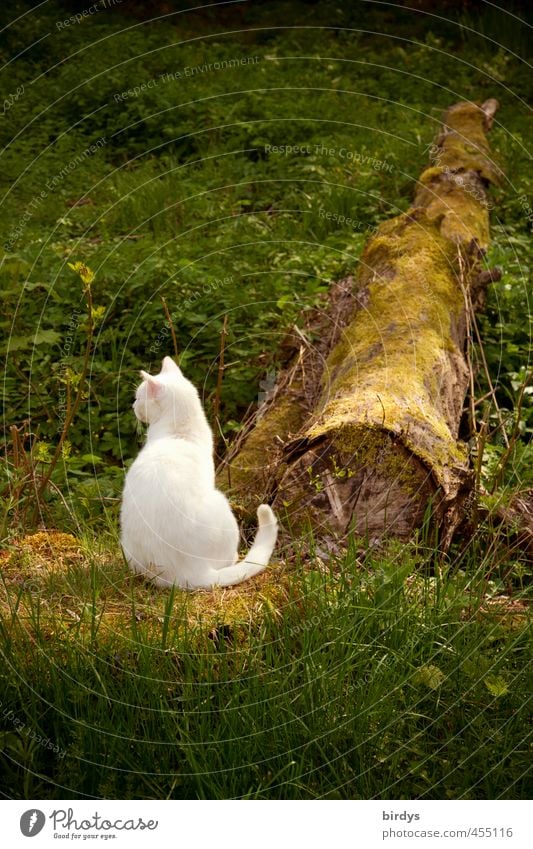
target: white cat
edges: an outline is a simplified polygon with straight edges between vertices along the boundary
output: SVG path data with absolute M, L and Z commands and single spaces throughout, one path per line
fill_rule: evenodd
M 142 370 L 143 383 L 138 387 L 133 408 L 138 419 L 149 425 L 146 443 L 126 475 L 121 511 L 121 542 L 127 562 L 134 571 L 143 573 L 159 586 L 168 587 L 174 584 L 187 589 L 234 585 L 261 572 L 268 565 L 277 537 L 277 520 L 271 508 L 263 503 L 257 510 L 259 527 L 253 544 L 246 558 L 238 563 L 239 528 L 227 499 L 216 487 L 213 454 L 213 437 L 196 389 L 170 357 L 165 357 L 159 375 L 152 376 Z

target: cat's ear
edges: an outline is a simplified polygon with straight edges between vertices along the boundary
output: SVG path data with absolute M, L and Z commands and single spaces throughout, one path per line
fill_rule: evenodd
M 141 369 L 140 373 L 144 380 L 147 384 L 147 397 L 152 400 L 158 398 L 163 394 L 164 390 L 164 386 L 153 376 Z
M 162 362 L 161 373 L 170 374 L 181 375 L 181 370 L 172 358 L 168 356 L 165 356 Z

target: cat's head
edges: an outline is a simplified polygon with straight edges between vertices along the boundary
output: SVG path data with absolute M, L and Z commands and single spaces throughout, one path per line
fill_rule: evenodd
M 138 420 L 146 424 L 152 424 L 165 418 L 178 427 L 190 419 L 192 411 L 200 403 L 197 391 L 191 382 L 182 374 L 181 370 L 173 360 L 168 356 L 163 359 L 160 373 L 156 375 L 151 375 L 141 369 L 143 381 L 136 391 L 136 399 L 133 405 L 134 412 Z

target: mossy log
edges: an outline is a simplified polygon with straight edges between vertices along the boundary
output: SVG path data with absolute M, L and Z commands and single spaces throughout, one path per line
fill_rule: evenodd
M 388 534 L 406 538 L 430 514 L 443 526 L 448 537 L 456 526 L 473 483 L 466 444 L 459 439 L 459 428 L 470 375 L 466 342 L 471 312 L 480 300 L 488 276 L 483 262 L 489 239 L 487 188 L 498 181 L 498 170 L 492 161 L 486 136 L 498 104 L 491 99 L 483 104 L 459 103 L 447 110 L 433 153 L 433 163 L 419 178 L 412 207 L 405 213 L 383 223 L 364 249 L 349 297 L 350 308 L 332 318 L 332 333 L 321 333 L 321 350 L 302 350 L 280 380 L 280 390 L 219 477 L 238 501 L 267 496 L 281 517 L 296 527 L 311 523 L 316 533 L 351 532 L 376 537 Z M 304 387 L 306 376 L 314 386 Z
M 231 495 L 234 509 L 242 516 L 255 520 L 257 504 L 263 501 L 272 502 L 276 494 L 276 488 L 288 466 L 287 445 L 293 437 L 301 431 L 312 415 L 320 394 L 320 382 L 327 356 L 339 339 L 357 304 L 353 277 L 349 277 L 332 285 L 324 307 L 307 314 L 303 328 L 294 327 L 284 340 L 277 355 L 281 368 L 271 395 L 245 425 L 240 439 L 236 442 L 219 467 L 217 474 L 218 485 Z

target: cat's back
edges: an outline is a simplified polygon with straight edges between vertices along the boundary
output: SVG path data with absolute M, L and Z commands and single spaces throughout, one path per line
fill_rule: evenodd
M 126 482 L 129 486 L 156 486 L 161 492 L 167 485 L 171 487 L 189 485 L 195 488 L 199 486 L 212 486 L 214 482 L 214 469 L 212 457 L 207 455 L 203 447 L 191 441 L 175 437 L 164 437 L 145 444 L 127 473 Z
M 163 564 L 168 553 L 162 550 L 171 538 L 176 546 L 179 540 L 186 539 L 199 513 L 212 498 L 215 491 L 214 461 L 202 447 L 190 441 L 172 437 L 167 437 L 147 442 L 127 472 L 122 499 L 121 520 L 123 546 L 141 562 L 153 560 Z

